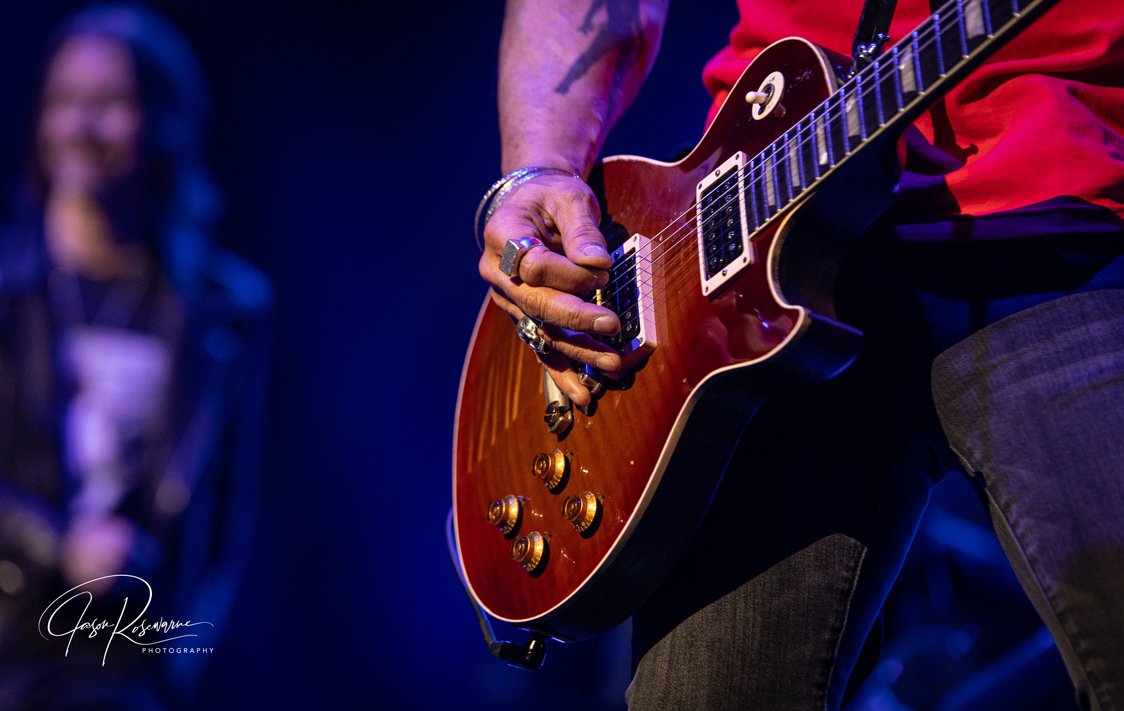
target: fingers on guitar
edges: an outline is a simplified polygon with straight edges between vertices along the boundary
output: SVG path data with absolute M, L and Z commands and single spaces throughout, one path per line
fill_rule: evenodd
M 602 287 L 609 282 L 609 273 L 601 269 L 588 269 L 576 264 L 566 257 L 552 251 L 544 246 L 534 248 L 527 252 L 519 264 L 518 275 L 522 281 L 531 286 L 542 286 L 573 293 L 583 292 Z
M 607 345 L 585 334 L 570 332 L 564 332 L 556 328 L 548 326 L 543 329 L 547 339 L 547 347 L 567 357 L 572 360 L 587 364 L 604 371 L 615 371 L 621 367 L 621 360 L 619 355 Z
M 620 357 L 612 348 L 593 337 L 573 329 L 564 329 L 545 323 L 542 334 L 546 337 L 546 348 L 571 360 L 591 365 L 601 371 L 614 372 L 620 367 Z M 501 293 L 493 289 L 490 293 L 492 301 L 514 321 L 518 321 L 526 313 L 536 319 L 534 313 L 521 309 Z M 569 363 L 562 359 L 555 358 L 555 362 L 567 370 L 572 370 Z
M 519 285 L 516 289 L 516 300 L 527 314 L 544 322 L 570 330 L 603 335 L 613 335 L 620 330 L 619 318 L 609 309 L 587 302 L 575 295 L 543 287 L 530 287 L 526 285 Z
M 560 352 L 550 352 L 538 358 L 554 382 L 564 394 L 577 404 L 583 406 L 588 405 L 592 398 L 588 389 L 581 385 L 578 374 L 573 368 L 570 361 Z

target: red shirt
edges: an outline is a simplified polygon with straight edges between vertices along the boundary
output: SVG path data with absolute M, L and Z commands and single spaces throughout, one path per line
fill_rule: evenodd
M 927 141 L 912 141 L 896 212 L 898 220 L 925 222 L 956 214 L 979 215 L 1039 206 L 1047 201 L 1099 206 L 1096 212 L 1124 218 L 1124 9 L 1118 0 L 1061 0 L 966 78 L 914 124 Z M 730 35 L 731 43 L 708 63 L 702 75 L 718 106 L 749 61 L 774 40 L 795 34 L 848 57 L 863 0 L 838 0 L 823 4 L 793 0 L 738 0 L 740 20 Z M 899 0 L 891 30 L 892 45 L 930 16 L 926 0 Z

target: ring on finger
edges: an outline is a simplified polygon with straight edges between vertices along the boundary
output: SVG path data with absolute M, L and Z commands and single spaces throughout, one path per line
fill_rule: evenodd
M 546 345 L 546 340 L 541 328 L 541 323 L 529 316 L 525 315 L 519 319 L 517 326 L 517 332 L 520 339 L 539 355 L 543 355 L 547 353 L 548 349 Z
M 542 241 L 532 236 L 526 236 L 507 240 L 499 264 L 500 271 L 507 276 L 514 278 L 518 273 L 519 265 L 525 254 L 536 246 L 544 246 Z

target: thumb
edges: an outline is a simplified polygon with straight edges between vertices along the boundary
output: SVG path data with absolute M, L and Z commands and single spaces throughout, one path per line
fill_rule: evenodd
M 599 228 L 600 210 L 591 192 L 586 192 L 580 199 L 569 201 L 554 213 L 565 256 L 576 264 L 596 269 L 609 269 L 612 265 L 612 260 L 608 252 L 606 241 Z

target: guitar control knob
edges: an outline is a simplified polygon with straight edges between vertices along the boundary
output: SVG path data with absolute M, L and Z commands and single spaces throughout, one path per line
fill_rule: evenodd
M 521 514 L 522 504 L 521 499 L 513 495 L 508 495 L 500 499 L 492 501 L 487 510 L 487 517 L 488 523 L 495 526 L 505 535 L 509 534 L 515 529 L 519 522 Z
M 568 473 L 569 459 L 560 449 L 555 449 L 550 453 L 541 453 L 535 457 L 532 467 L 534 476 L 542 480 L 549 490 L 554 491 L 562 484 Z
M 584 533 L 594 525 L 600 512 L 601 502 L 592 492 L 586 491 L 578 495 L 570 496 L 564 500 L 562 510 L 563 517 L 571 523 L 577 531 Z
M 525 571 L 529 573 L 535 573 L 544 563 L 548 545 L 546 540 L 540 532 L 533 531 L 526 535 L 517 537 L 512 545 L 511 552 L 513 560 L 521 564 Z

